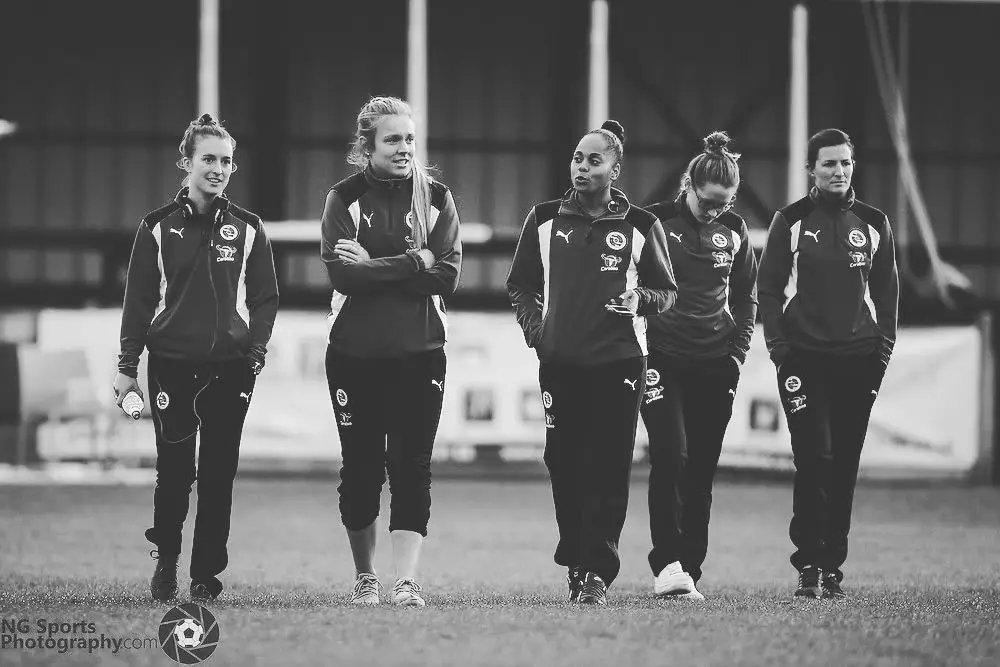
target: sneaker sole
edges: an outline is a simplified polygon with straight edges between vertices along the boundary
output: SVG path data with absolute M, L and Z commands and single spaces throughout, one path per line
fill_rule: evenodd
M 654 592 L 654 597 L 659 598 L 677 598 L 694 594 L 693 590 L 687 587 L 683 588 L 673 589 L 661 592 Z
M 705 601 L 705 596 L 697 591 L 692 591 L 692 592 L 675 596 L 673 596 L 679 599 L 697 601 Z
M 411 597 L 400 600 L 394 600 L 394 605 L 401 607 L 424 607 L 426 603 L 421 598 Z
M 693 585 L 682 584 L 661 590 L 657 590 L 654 586 L 654 596 L 658 598 L 670 597 L 674 597 L 691 594 L 695 592 L 695 589 Z
M 798 591 L 798 590 L 794 593 L 794 597 L 802 597 L 810 599 L 816 599 L 820 597 L 819 591 Z
M 355 606 L 377 606 L 380 604 L 380 600 L 351 600 L 350 603 Z

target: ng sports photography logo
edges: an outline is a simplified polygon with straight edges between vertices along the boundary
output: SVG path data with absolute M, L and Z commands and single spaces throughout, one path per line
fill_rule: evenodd
M 173 660 L 183 664 L 195 664 L 208 659 L 215 652 L 220 640 L 220 627 L 212 613 L 204 607 L 191 603 L 187 603 L 172 608 L 164 615 L 159 627 L 159 639 L 161 647 L 165 654 Z
M 0 619 L 0 649 L 36 652 L 54 652 L 61 654 L 78 651 L 85 651 L 90 654 L 107 651 L 117 655 L 122 651 L 147 650 L 155 648 L 157 639 L 151 637 L 110 635 L 100 630 L 96 622 L 85 620 L 65 621 L 42 618 L 33 619 L 23 617 Z

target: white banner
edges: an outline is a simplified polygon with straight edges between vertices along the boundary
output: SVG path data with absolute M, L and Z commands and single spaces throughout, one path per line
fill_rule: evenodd
M 971 470 L 979 455 L 981 409 L 980 392 L 982 367 L 981 334 L 975 326 L 964 327 L 905 329 L 900 331 L 891 362 L 874 407 L 861 460 L 861 471 L 940 472 L 961 472 Z M 774 368 L 767 355 L 762 331 L 757 327 L 736 397 L 733 417 L 726 436 L 721 464 L 731 466 L 748 466 L 756 468 L 793 468 L 790 441 L 779 399 Z
M 862 470 L 935 471 L 967 472 L 975 463 L 979 452 L 981 348 L 979 332 L 975 327 L 902 330 L 875 409 L 862 459 Z M 537 378 L 537 362 L 510 313 L 451 313 L 445 400 L 434 458 L 467 460 L 490 444 L 505 459 L 540 460 L 545 431 Z M 326 317 L 320 312 L 282 311 L 277 318 L 264 372 L 259 376 L 245 427 L 241 457 L 285 461 L 329 461 L 339 459 L 340 448 L 325 376 Z M 758 328 L 743 372 L 722 456 L 721 465 L 758 468 L 791 468 L 791 450 L 777 391 L 774 371 Z M 115 370 L 120 312 L 115 310 L 56 310 L 39 313 L 38 340 L 40 350 L 81 349 L 87 357 L 94 394 L 111 405 L 111 384 Z M 44 426 L 39 436 L 40 451 L 44 458 L 86 457 L 96 451 L 119 457 L 154 455 L 152 428 L 147 420 L 132 424 L 123 416 L 102 430 L 72 422 Z M 640 421 L 635 458 L 643 458 L 647 439 Z M 144 367 L 139 378 L 145 387 Z

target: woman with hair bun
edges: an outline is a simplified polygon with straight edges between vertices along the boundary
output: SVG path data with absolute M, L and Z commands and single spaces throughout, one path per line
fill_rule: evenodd
M 260 218 L 230 201 L 224 192 L 236 167 L 233 157 L 236 142 L 221 124 L 207 113 L 189 124 L 180 143 L 178 167 L 188 174 L 174 201 L 146 215 L 139 224 L 129 264 L 122 316 L 119 364 L 114 389 L 119 407 L 131 391 L 143 395 L 136 379 L 141 352 L 148 348 L 148 385 L 156 442 L 156 482 L 153 499 L 153 526 L 144 534 L 157 548 L 150 554 L 158 560 L 149 588 L 157 601 L 171 600 L 177 593 L 177 571 L 183 524 L 187 515 L 191 485 L 198 481 L 198 499 L 190 566 L 191 598 L 202 601 L 215 599 L 224 588 L 217 575 L 226 568 L 234 481 L 237 470 L 242 431 L 257 376 L 261 372 L 278 305 L 278 291 L 271 247 Z M 195 444 L 200 433 L 196 473 Z
M 425 603 L 415 577 L 421 546 L 427 534 L 431 502 L 431 456 L 439 422 L 445 385 L 447 320 L 443 297 L 457 289 L 462 255 L 457 209 L 450 189 L 433 178 L 415 153 L 417 140 L 412 111 L 405 101 L 392 97 L 374 97 L 361 108 L 348 161 L 359 171 L 332 187 L 327 197 L 322 219 L 322 256 L 333 288 L 326 372 L 342 448 L 340 514 L 348 535 L 356 572 L 351 604 L 379 605 L 382 587 L 373 563 L 381 492 L 388 471 L 391 496 L 389 527 L 395 576 L 391 599 L 394 605 L 423 607 Z
M 778 389 L 789 430 L 795 470 L 790 538 L 795 548 L 790 560 L 798 572 L 797 597 L 843 599 L 841 568 L 846 560 L 855 485 L 870 416 L 896 341 L 899 286 L 892 231 L 886 214 L 856 198 L 852 182 L 855 167 L 854 147 L 847 133 L 830 127 L 815 134 L 808 140 L 806 168 L 814 184 L 807 195 L 774 213 L 761 261 L 759 283 L 762 321 L 768 350 L 777 370 Z
M 568 569 L 569 600 L 585 604 L 607 604 L 607 590 L 620 570 L 618 543 L 626 514 L 632 458 L 647 353 L 646 318 L 668 311 L 677 293 L 662 225 L 652 214 L 630 203 L 624 192 L 612 186 L 621 174 L 625 137 L 621 124 L 610 120 L 581 137 L 570 162 L 571 187 L 560 199 L 534 205 L 525 219 L 507 282 L 508 292 L 528 346 L 535 349 L 540 362 L 539 379 L 545 413 L 546 440 L 544 458 L 550 477 L 559 535 L 554 561 Z
M 756 315 L 756 259 L 749 242 L 747 224 L 732 209 L 740 182 L 739 154 L 729 151 L 730 137 L 718 130 L 704 138 L 704 150 L 689 162 L 675 200 L 652 205 L 648 210 L 662 220 L 678 284 L 678 300 L 671 310 L 650 320 L 650 348 L 641 414 L 649 436 L 650 475 L 648 496 L 652 548 L 648 558 L 654 577 L 654 594 L 659 597 L 676 596 L 698 600 L 705 599 L 696 587 L 707 552 L 712 488 L 726 429 L 731 417 L 741 366 L 748 352 Z

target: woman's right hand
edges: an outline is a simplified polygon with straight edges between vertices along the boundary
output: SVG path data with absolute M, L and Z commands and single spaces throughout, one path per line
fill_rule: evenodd
M 144 396 L 139 386 L 137 379 L 131 377 L 119 372 L 114 381 L 114 390 L 116 399 L 116 403 L 119 409 L 126 395 L 133 391 L 137 392 L 144 400 Z

